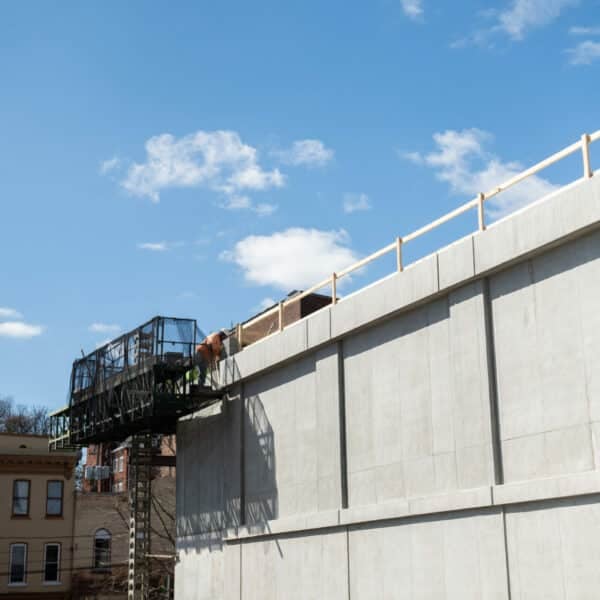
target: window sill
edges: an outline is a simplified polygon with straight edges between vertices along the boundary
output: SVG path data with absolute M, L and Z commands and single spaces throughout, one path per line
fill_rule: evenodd
M 62 515 L 45 515 L 45 519 L 52 520 L 59 520 L 64 519 L 64 516 Z
M 46 581 L 42 582 L 42 585 L 47 586 L 58 586 L 62 585 L 62 582 L 60 581 L 51 581 L 47 582 Z
M 28 585 L 27 582 L 17 582 L 13 583 L 7 583 L 8 587 L 25 587 Z
M 13 514 L 12 516 L 11 514 L 11 519 L 18 520 L 29 520 L 31 517 L 28 515 L 19 515 Z

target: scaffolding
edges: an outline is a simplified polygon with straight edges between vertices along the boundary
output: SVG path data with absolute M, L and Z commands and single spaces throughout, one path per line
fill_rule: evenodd
M 71 373 L 68 406 L 50 415 L 50 448 L 56 450 L 106 442 L 122 442 L 132 435 L 130 459 L 130 515 L 128 600 L 147 600 L 149 592 L 150 514 L 152 466 L 156 459 L 151 440 L 155 434 L 175 434 L 177 419 L 221 400 L 225 391 L 218 388 L 211 371 L 205 381 L 197 364 L 195 350 L 198 338 L 203 337 L 194 320 L 159 316 L 105 344 L 74 362 Z

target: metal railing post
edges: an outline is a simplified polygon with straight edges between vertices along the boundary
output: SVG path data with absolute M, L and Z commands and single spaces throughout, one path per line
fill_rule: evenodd
M 279 309 L 278 313 L 279 317 L 279 331 L 282 331 L 284 327 L 284 310 L 283 312 L 284 305 L 283 301 L 279 301 Z
M 337 302 L 337 274 L 334 272 L 332 275 L 331 281 L 332 299 L 332 304 L 336 304 Z
M 586 133 L 581 136 L 581 144 L 582 150 L 584 179 L 588 179 L 592 177 L 593 173 L 591 168 L 590 157 L 590 152 L 589 148 L 590 144 L 590 135 Z
M 484 193 L 480 192 L 477 197 L 478 203 L 477 201 L 478 215 L 478 227 L 479 231 L 484 231 L 486 228 L 485 224 L 484 205 L 485 196 Z
M 403 266 L 402 249 L 403 241 L 401 237 L 397 237 L 396 240 L 396 251 L 397 267 L 397 271 L 399 272 L 403 271 Z

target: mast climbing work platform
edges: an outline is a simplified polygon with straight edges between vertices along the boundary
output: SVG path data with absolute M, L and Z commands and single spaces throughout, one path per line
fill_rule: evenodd
M 71 374 L 68 406 L 50 415 L 50 448 L 54 450 L 105 442 L 121 442 L 131 436 L 129 499 L 130 503 L 128 600 L 147 600 L 150 587 L 149 569 L 152 467 L 156 458 L 152 445 L 154 434 L 175 434 L 177 419 L 221 400 L 226 390 L 216 388 L 212 380 L 207 384 L 198 380 L 199 372 L 195 359 L 196 341 L 201 335 L 194 319 L 155 317 L 139 327 L 109 342 L 74 362 Z
M 51 415 L 51 449 L 80 446 L 107 441 L 121 441 L 138 432 L 147 430 L 153 433 L 170 434 L 175 432 L 178 418 L 202 408 L 222 398 L 224 392 L 211 385 L 200 385 L 194 372 L 196 344 L 199 330 L 194 319 L 155 317 L 146 323 L 104 345 L 73 363 L 70 383 L 69 406 Z

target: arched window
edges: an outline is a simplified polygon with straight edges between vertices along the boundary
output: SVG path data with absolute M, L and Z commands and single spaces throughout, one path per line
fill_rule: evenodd
M 94 536 L 94 569 L 105 570 L 110 570 L 111 566 L 110 559 L 111 561 L 111 535 L 109 531 L 105 529 L 98 529 Z

